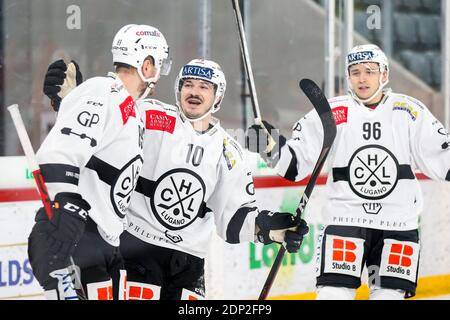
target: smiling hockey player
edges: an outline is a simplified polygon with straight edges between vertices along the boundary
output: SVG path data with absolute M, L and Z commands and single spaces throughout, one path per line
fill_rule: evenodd
M 227 243 L 238 243 L 248 241 L 257 241 L 267 244 L 275 241 L 284 244 L 289 252 L 297 252 L 304 236 L 308 231 L 305 221 L 296 219 L 289 213 L 258 211 L 251 173 L 245 161 L 240 145 L 227 134 L 213 114 L 219 110 L 226 88 L 225 76 L 218 64 L 212 61 L 196 59 L 182 67 L 175 83 L 176 107 L 151 99 L 138 102 L 145 123 L 144 154 L 144 165 L 129 207 L 127 231 L 121 236 L 121 251 L 125 260 L 129 299 L 186 299 L 190 297 L 201 298 L 205 296 L 204 273 L 204 262 L 214 228 Z M 299 231 L 286 231 L 297 226 Z
M 370 299 L 401 299 L 414 296 L 416 289 L 420 246 L 418 230 L 418 220 L 422 207 L 422 194 L 413 170 L 419 169 L 432 179 L 450 182 L 450 138 L 448 132 L 421 102 L 406 95 L 394 93 L 385 87 L 389 80 L 389 65 L 385 54 L 375 45 L 355 46 L 346 57 L 346 68 L 350 91 L 349 95 L 337 97 L 329 100 L 338 130 L 328 161 L 331 166 L 327 180 L 328 200 L 323 211 L 324 229 L 320 237 L 317 259 L 317 299 L 354 299 L 356 289 L 361 285 L 361 275 L 364 265 L 375 271 L 370 277 Z M 280 175 L 290 180 L 300 181 L 311 172 L 321 147 L 322 133 L 318 116 L 313 110 L 294 125 L 292 138 L 286 142 L 282 137 L 280 140 L 281 154 L 276 168 Z M 264 150 L 266 137 L 258 126 L 253 126 L 259 136 L 259 150 L 257 142 L 248 144 L 255 151 Z M 267 155 L 260 152 L 270 163 L 275 164 L 277 153 Z

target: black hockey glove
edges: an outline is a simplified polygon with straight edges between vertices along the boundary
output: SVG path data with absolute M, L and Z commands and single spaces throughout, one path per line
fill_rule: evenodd
M 254 125 L 248 128 L 246 135 L 246 148 L 252 152 L 259 153 L 269 167 L 274 167 L 278 162 L 281 155 L 281 149 L 286 143 L 286 139 L 281 133 L 280 135 L 279 129 L 275 129 L 272 125 L 267 122 L 263 120 L 263 124 L 270 133 L 272 137 L 276 143 L 270 152 L 265 152 L 267 148 L 269 142 L 269 138 L 267 132 L 259 125 Z
M 35 218 L 36 222 L 32 230 L 28 240 L 28 256 L 33 272 L 41 286 L 45 286 L 52 278 L 48 275 L 53 271 L 67 267 L 70 263 L 70 258 L 84 232 L 87 216 L 87 212 L 91 207 L 79 194 L 73 193 L 58 193 L 55 197 L 53 204 L 53 218 L 49 220 L 45 210 L 42 206 L 38 211 Z
M 62 260 L 72 255 L 75 248 L 82 236 L 84 232 L 88 211 L 91 207 L 78 193 L 57 193 L 53 205 L 53 218 L 49 220 L 44 208 L 39 209 L 35 219 L 36 223 L 43 222 L 46 226 L 48 248 L 50 253 L 57 256 L 61 256 Z
M 306 221 L 300 218 L 296 218 L 293 214 L 282 212 L 272 212 L 265 210 L 261 210 L 256 219 L 256 223 L 259 229 L 257 233 L 258 241 L 267 244 L 275 242 L 283 244 L 283 245 L 289 253 L 294 253 L 299 250 L 304 236 L 309 232 L 309 228 L 306 223 Z M 287 230 L 296 228 L 295 231 Z
M 62 60 L 58 60 L 49 65 L 45 78 L 43 90 L 45 95 L 51 100 L 51 104 L 54 110 L 58 112 L 61 101 L 67 94 L 77 86 L 82 83 L 83 79 L 78 64 L 72 60 L 68 65 Z

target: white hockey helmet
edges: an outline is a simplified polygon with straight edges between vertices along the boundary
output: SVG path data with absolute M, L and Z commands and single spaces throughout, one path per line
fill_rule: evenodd
M 160 76 L 169 74 L 172 62 L 169 55 L 169 47 L 163 34 L 156 28 L 146 25 L 129 24 L 120 29 L 115 36 L 112 45 L 113 62 L 126 64 L 136 68 L 141 79 L 151 87 L 157 82 Z M 156 69 L 156 73 L 154 77 L 146 79 L 142 74 L 141 67 L 144 61 L 150 55 L 154 60 L 154 64 Z
M 373 44 L 366 44 L 353 47 L 347 55 L 346 58 L 345 69 L 347 77 L 348 85 L 351 95 L 357 100 L 363 103 L 365 103 L 371 100 L 386 86 L 389 81 L 389 64 L 388 60 L 384 52 L 377 46 Z M 364 63 L 377 63 L 379 66 L 379 70 L 382 75 L 386 71 L 388 74 L 387 80 L 383 83 L 382 80 L 382 76 L 380 74 L 379 83 L 379 87 L 377 91 L 369 99 L 362 100 L 356 95 L 352 87 L 351 83 L 349 79 L 350 75 L 349 70 L 352 65 L 359 64 Z
M 208 114 L 217 112 L 220 108 L 226 89 L 226 81 L 225 76 L 219 64 L 211 60 L 199 59 L 192 60 L 181 68 L 175 82 L 175 88 L 176 104 L 183 113 L 180 102 L 180 93 L 185 79 L 194 79 L 203 80 L 211 83 L 214 85 L 215 93 L 215 100 L 209 111 L 200 117 L 195 119 L 186 118 L 190 121 L 197 121 L 202 119 L 208 115 Z

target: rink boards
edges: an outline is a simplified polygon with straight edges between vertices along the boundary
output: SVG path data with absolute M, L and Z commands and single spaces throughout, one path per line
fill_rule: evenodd
M 0 299 L 42 299 L 42 292 L 32 273 L 27 256 L 27 237 L 32 227 L 35 210 L 40 206 L 31 175 L 27 171 L 24 157 L 6 157 L 0 159 L 1 174 L 0 193 Z M 214 235 L 206 265 L 206 281 L 207 299 L 257 299 L 277 251 L 277 245 L 263 246 L 259 244 L 247 243 L 230 246 Z M 422 242 L 421 258 L 419 272 L 418 298 L 450 294 L 450 215 L 450 184 L 430 181 L 419 175 L 425 201 L 424 210 L 422 214 L 420 231 Z M 308 205 L 304 216 L 310 227 L 310 232 L 305 238 L 299 254 L 287 254 L 271 291 L 270 298 L 295 299 L 314 299 L 315 271 L 315 249 L 321 221 L 321 209 L 326 198 L 324 187 L 325 178 L 321 177 Z M 294 212 L 308 179 L 294 185 L 286 183 L 283 179 L 270 175 L 274 173 L 257 163 L 254 167 L 256 194 L 261 208 Z M 367 287 L 363 285 L 358 291 L 358 298 L 367 297 Z

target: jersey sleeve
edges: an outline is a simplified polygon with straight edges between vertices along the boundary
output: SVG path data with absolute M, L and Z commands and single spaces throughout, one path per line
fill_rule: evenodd
M 255 220 L 258 213 L 254 191 L 253 181 L 251 172 L 248 167 L 241 149 L 234 140 L 226 139 L 224 143 L 223 153 L 219 162 L 219 178 L 214 191 L 211 197 L 207 202 L 207 206 L 213 211 L 218 235 L 228 243 L 237 243 L 254 241 L 255 227 Z
M 423 108 L 418 113 L 415 121 L 411 123 L 411 137 L 410 141 L 413 158 L 415 163 L 420 170 L 429 177 L 436 180 L 445 180 L 450 181 L 450 137 L 449 133 L 444 127 L 432 114 L 425 106 L 420 106 Z
M 278 174 L 288 180 L 293 181 L 299 181 L 306 177 L 313 169 L 321 151 L 323 136 L 323 130 L 319 116 L 314 109 L 296 123 L 293 127 L 292 138 L 282 147 L 280 159 L 275 169 Z
M 48 189 L 51 200 L 58 192 L 78 192 L 78 181 L 80 172 L 85 166 L 91 157 L 96 151 L 105 133 L 108 114 L 108 100 L 104 97 L 78 94 L 80 88 L 76 88 L 62 101 L 56 123 L 47 136 L 36 154 L 41 170 Z

